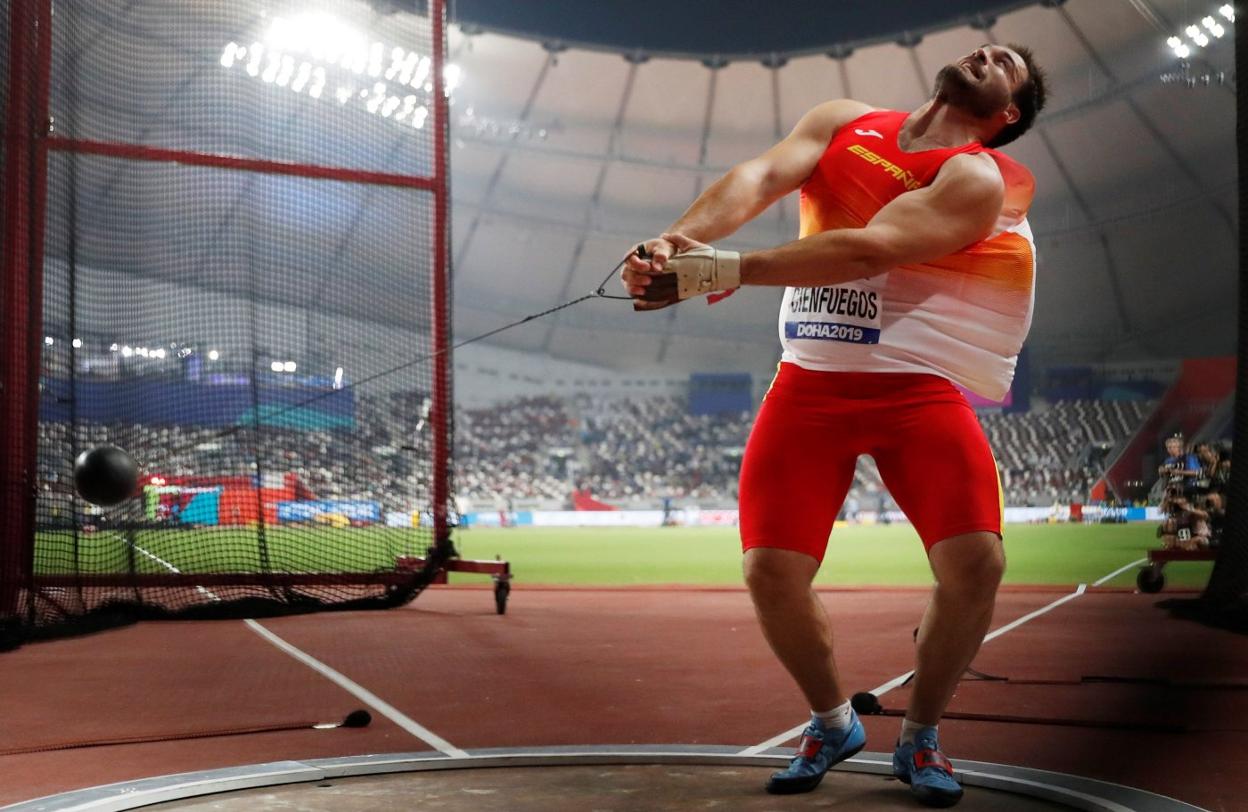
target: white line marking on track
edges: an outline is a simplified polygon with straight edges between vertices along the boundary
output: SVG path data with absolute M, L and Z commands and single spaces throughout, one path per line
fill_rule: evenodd
M 131 541 L 126 541 L 131 547 L 141 554 L 161 565 L 174 574 L 182 574 L 181 570 L 168 561 L 160 557 Z M 203 587 L 196 585 L 195 589 L 213 601 L 218 603 L 221 599 L 219 596 Z
M 1111 580 L 1118 575 L 1134 567 L 1147 563 L 1148 558 L 1142 558 L 1128 564 L 1101 578 L 1094 582 L 1091 586 L 1099 586 Z
M 983 642 L 986 643 L 1084 594 L 1087 589 L 1087 584 L 1080 583 L 1075 591 L 1060 598 L 1041 608 L 1019 618 L 986 635 Z M 791 740 L 801 734 L 808 723 L 804 723 L 777 735 L 761 743 L 741 750 L 738 755 L 747 756 L 756 755 Z M 896 688 L 904 683 L 914 674 L 912 670 L 887 681 L 870 692 L 878 697 Z M 1125 566 L 1094 582 L 1094 586 L 1105 582 L 1130 568 L 1138 565 L 1147 559 L 1140 559 Z
M 795 727 L 761 743 L 741 750 L 737 755 L 744 756 L 753 756 L 791 740 L 795 737 L 801 734 L 807 725 L 807 722 Z
M 281 650 L 313 669 L 344 689 L 415 737 L 448 756 L 458 758 L 470 758 L 469 754 L 457 748 L 349 678 L 294 646 L 252 619 L 247 619 L 243 621 L 256 633 Z
M 1058 599 L 1043 607 L 1019 618 L 993 631 L 986 635 L 983 642 L 988 642 L 1042 615 L 1063 604 L 1075 599 L 1086 592 L 1087 585 L 1080 583 L 1075 591 Z
M 877 697 L 894 689 L 902 685 L 910 679 L 915 672 L 912 670 L 900 675 L 877 687 L 870 692 L 877 696 Z

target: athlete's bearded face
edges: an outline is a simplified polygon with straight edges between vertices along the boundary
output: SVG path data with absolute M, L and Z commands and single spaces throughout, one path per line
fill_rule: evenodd
M 944 67 L 937 75 L 935 92 L 937 99 L 961 109 L 978 118 L 987 120 L 1004 115 L 1003 126 L 1017 119 L 1018 110 L 1013 105 L 1013 93 L 1026 81 L 1027 71 L 1025 63 L 1016 52 L 1002 46 L 988 45 L 978 49 L 969 55 Z

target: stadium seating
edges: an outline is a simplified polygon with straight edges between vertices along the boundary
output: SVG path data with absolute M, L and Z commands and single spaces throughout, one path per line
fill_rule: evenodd
M 519 505 L 568 506 L 573 489 L 615 504 L 652 505 L 666 498 L 707 506 L 735 506 L 738 468 L 752 421 L 751 413 L 690 416 L 683 398 L 610 399 L 579 395 L 518 398 L 489 407 L 457 410 L 455 436 L 455 491 L 464 509 L 505 509 Z M 420 392 L 359 397 L 355 430 L 298 431 L 277 429 L 266 431 L 261 457 L 270 471 L 294 472 L 309 491 L 324 499 L 364 499 L 378 501 L 388 510 L 408 510 L 428 496 L 426 473 L 418 461 L 432 452 L 422 431 L 429 403 Z M 1100 455 L 1130 435 L 1144 420 L 1151 402 L 1058 401 L 1022 414 L 983 412 L 979 416 L 1000 464 L 1007 504 L 1038 505 L 1084 500 L 1099 471 Z M 222 436 L 219 430 L 162 426 L 128 427 L 150 449 L 176 449 L 171 455 L 161 451 L 160 474 L 167 476 L 255 474 L 242 451 L 250 440 L 246 432 Z M 108 442 L 120 427 L 86 424 L 74 444 L 70 442 L 67 423 L 43 422 L 39 426 L 40 481 L 45 492 L 69 492 L 64 471 L 73 451 Z M 865 510 L 890 505 L 877 468 L 868 456 L 859 461 L 851 494 Z
M 1022 506 L 1085 501 L 1090 487 L 1101 474 L 1097 457 L 1088 453 L 1095 446 L 1109 451 L 1134 433 L 1154 406 L 1155 402 L 1127 401 L 1068 400 L 1055 402 L 1025 413 L 982 412 L 979 417 L 998 460 L 1008 504 Z

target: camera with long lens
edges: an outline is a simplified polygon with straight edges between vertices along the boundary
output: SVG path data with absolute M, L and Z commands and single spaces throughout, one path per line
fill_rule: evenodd
M 1185 497 L 1182 484 L 1167 484 L 1165 491 L 1165 496 L 1168 506 L 1168 516 L 1171 518 L 1180 518 L 1187 512 L 1190 506 L 1184 502 Z

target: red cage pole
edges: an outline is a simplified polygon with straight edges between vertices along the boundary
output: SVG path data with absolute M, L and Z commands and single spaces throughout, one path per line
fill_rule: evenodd
M 147 145 L 109 142 L 50 136 L 45 139 L 47 149 L 73 153 L 97 155 L 141 161 L 172 163 L 288 176 L 434 191 L 438 179 L 425 177 L 338 167 L 248 158 L 236 156 L 157 147 Z
M 47 130 L 50 59 L 51 0 L 13 0 L 10 9 L 9 106 L 5 128 L 6 150 L 4 173 L 3 341 L 0 350 L 0 418 L 7 440 L 0 455 L 0 618 L 16 616 L 33 571 L 34 518 L 37 453 L 38 386 L 42 343 L 42 291 L 43 217 L 46 188 L 46 151 L 42 142 Z
M 268 584 L 301 585 L 408 583 L 405 573 L 350 573 L 98 574 L 33 574 L 36 491 L 37 438 L 42 342 L 42 276 L 47 152 L 109 156 L 121 159 L 172 163 L 419 190 L 434 196 L 431 342 L 436 352 L 430 421 L 433 432 L 433 511 L 435 540 L 445 537 L 448 527 L 451 407 L 449 213 L 449 106 L 445 91 L 445 0 L 431 0 L 434 137 L 434 166 L 430 177 L 284 162 L 140 145 L 71 138 L 49 134 L 48 93 L 50 85 L 51 0 L 11 0 L 10 19 L 9 109 L 5 132 L 7 147 L 4 169 L 4 277 L 0 284 L 5 311 L 0 314 L 0 418 L 8 436 L 0 442 L 0 621 L 19 612 L 24 591 L 35 586 L 183 586 Z
M 434 92 L 433 96 L 435 129 L 434 144 L 435 211 L 434 222 L 434 261 L 432 285 L 433 311 L 432 336 L 434 351 L 440 351 L 435 360 L 433 403 L 430 416 L 433 433 L 433 513 L 435 542 L 445 537 L 448 525 L 449 479 L 449 424 L 452 401 L 450 373 L 451 365 L 450 342 L 448 228 L 448 190 L 449 180 L 447 146 L 449 105 L 445 90 L 445 48 L 446 26 L 444 0 L 431 0 L 429 8 L 432 30 Z

